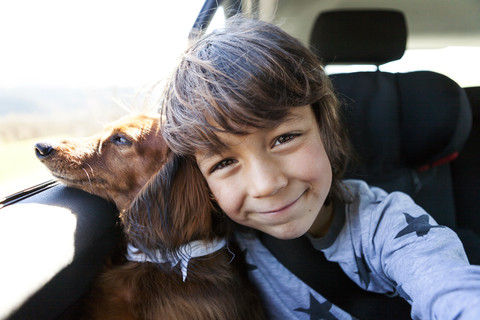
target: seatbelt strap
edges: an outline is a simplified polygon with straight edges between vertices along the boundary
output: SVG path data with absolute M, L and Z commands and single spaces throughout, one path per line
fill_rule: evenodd
M 284 266 L 301 280 L 328 300 L 340 308 L 359 319 L 410 319 L 410 306 L 406 301 L 399 297 L 390 298 L 384 295 L 366 291 L 357 286 L 343 271 L 338 264 L 327 260 L 322 252 L 315 249 L 308 238 L 303 236 L 296 239 L 286 240 L 282 240 L 275 238 L 261 232 L 259 239 L 263 244 L 277 259 Z

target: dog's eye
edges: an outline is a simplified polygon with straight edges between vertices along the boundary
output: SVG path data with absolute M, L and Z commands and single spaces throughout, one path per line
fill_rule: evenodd
M 131 143 L 125 136 L 119 135 L 114 135 L 112 138 L 112 142 L 118 145 L 131 145 Z

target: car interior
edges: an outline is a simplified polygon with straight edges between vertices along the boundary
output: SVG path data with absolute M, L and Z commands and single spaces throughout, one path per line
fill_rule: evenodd
M 450 227 L 458 233 L 471 264 L 480 264 L 480 217 L 476 203 L 480 193 L 480 87 L 462 87 L 449 77 L 433 71 L 391 72 L 382 71 L 381 65 L 400 59 L 404 54 L 413 36 L 413 45 L 428 35 L 428 28 L 419 22 L 427 11 L 415 11 L 415 1 L 387 1 L 380 7 L 376 1 L 330 1 L 206 1 L 192 29 L 192 35 L 203 31 L 213 18 L 219 5 L 223 7 L 227 17 L 239 11 L 259 19 L 279 21 L 280 25 L 309 45 L 326 65 L 374 65 L 376 70 L 330 74 L 331 79 L 342 106 L 343 115 L 356 156 L 345 178 L 361 179 L 389 191 L 402 191 L 408 194 L 442 225 Z M 3 300 L 0 309 L 0 319 L 70 319 L 74 313 L 76 303 L 85 293 L 107 257 L 115 250 L 120 231 L 115 207 L 103 199 L 54 182 L 48 182 L 10 196 L 0 203 L 0 225 L 4 239 L 11 239 L 10 244 L 2 243 L 2 251 L 10 253 L 4 263 L 6 272 L 12 274 L 11 280 L 0 290 L 10 293 Z M 348 280 L 339 267 L 306 246 L 304 237 L 287 241 L 266 237 L 262 241 L 285 266 L 313 288 L 359 319 L 409 319 L 410 306 L 403 299 L 369 293 L 361 290 Z M 321 275 L 307 267 L 311 264 L 298 265 L 295 255 L 285 255 L 284 251 L 311 258 L 311 263 L 321 265 L 324 271 Z M 43 259 L 32 261 L 32 255 L 46 251 L 64 252 L 50 259 L 48 254 L 42 254 Z M 480 45 L 480 22 L 473 34 Z M 476 12 L 480 12 L 480 2 L 470 1 Z M 440 13 L 451 7 L 438 7 Z M 20 247 L 9 248 L 12 243 Z
M 471 263 L 480 263 L 478 230 L 456 219 L 456 205 L 466 207 L 473 203 L 459 203 L 453 194 L 452 166 L 466 142 L 472 126 L 472 116 L 467 94 L 454 81 L 443 75 L 434 72 L 422 71 L 403 73 L 390 73 L 377 70 L 373 72 L 360 72 L 331 75 L 337 94 L 342 101 L 344 119 L 349 130 L 350 138 L 358 157 L 347 173 L 346 178 L 360 179 L 389 191 L 401 191 L 408 194 L 441 224 L 456 230 L 463 241 Z M 332 10 L 319 15 L 312 30 L 310 43 L 326 64 L 339 63 L 380 65 L 397 59 L 402 56 L 406 46 L 407 31 L 405 17 L 401 12 L 394 10 Z M 337 265 L 329 262 L 308 244 L 308 239 L 282 240 L 267 237 L 264 243 L 284 265 L 328 299 L 361 319 L 409 319 L 409 306 L 401 298 L 381 296 L 362 292 L 353 286 Z M 311 262 L 305 265 L 299 265 L 300 257 L 311 257 Z M 307 265 L 323 266 L 314 270 Z

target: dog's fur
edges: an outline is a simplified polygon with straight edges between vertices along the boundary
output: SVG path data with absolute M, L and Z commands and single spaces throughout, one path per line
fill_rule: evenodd
M 151 257 L 157 252 L 170 257 L 175 256 L 177 247 L 196 240 L 208 241 L 229 236 L 228 222 L 222 213 L 214 207 L 207 185 L 194 161 L 173 155 L 168 149 L 161 135 L 159 117 L 140 116 L 128 116 L 110 126 L 104 134 L 89 139 L 67 140 L 57 144 L 40 143 L 36 145 L 37 155 L 58 179 L 70 185 L 113 201 L 121 211 L 120 215 L 127 241 Z M 179 265 L 172 267 L 170 263 L 135 262 L 123 260 L 120 265 L 110 265 L 95 281 L 82 317 L 89 319 L 265 319 L 258 296 L 246 277 L 245 267 L 241 268 L 241 253 L 234 257 L 231 250 L 224 248 L 214 253 L 189 260 L 187 278 L 183 281 Z
M 106 127 L 102 134 L 86 138 L 62 140 L 57 142 L 40 142 L 35 145 L 36 154 L 39 159 L 58 180 L 71 187 L 78 188 L 113 202 L 120 212 L 126 209 L 140 190 L 155 172 L 161 168 L 165 161 L 168 150 L 167 146 L 160 132 L 160 116 L 156 114 L 133 114 L 124 117 Z

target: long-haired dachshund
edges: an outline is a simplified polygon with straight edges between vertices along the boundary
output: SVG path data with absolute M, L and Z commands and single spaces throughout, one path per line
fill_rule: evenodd
M 239 254 L 235 255 L 233 245 L 227 242 L 230 228 L 227 219 L 214 205 L 206 183 L 194 161 L 176 156 L 169 151 L 161 135 L 159 117 L 141 115 L 127 117 L 109 127 L 104 134 L 89 139 L 66 140 L 58 144 L 40 143 L 36 145 L 37 156 L 62 182 L 113 201 L 118 207 L 128 245 L 124 260 L 117 265 L 108 265 L 95 281 L 80 318 L 89 319 L 265 319 L 256 291 L 249 282 Z
M 107 126 L 102 133 L 91 137 L 74 139 L 68 139 L 55 142 L 40 142 L 35 145 L 36 156 L 50 171 L 55 178 L 67 185 L 99 196 L 114 203 L 120 212 L 126 209 L 140 190 L 153 175 L 161 168 L 165 161 L 168 149 L 166 144 L 160 133 L 160 116 L 156 114 L 130 114 Z

